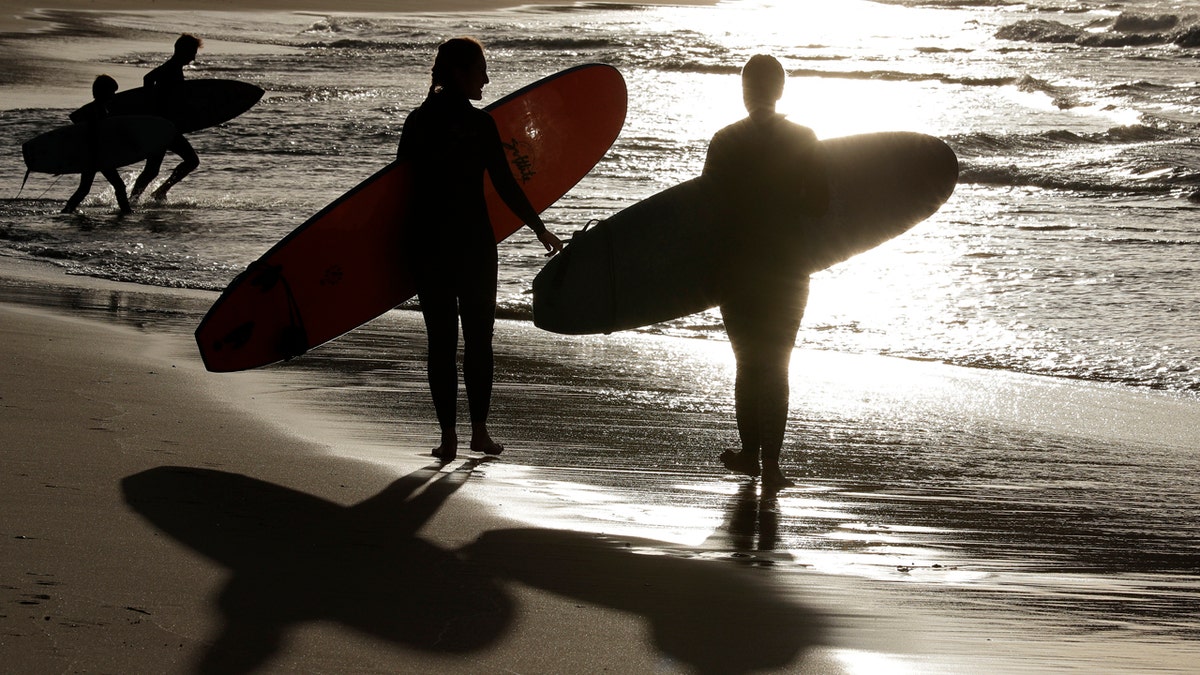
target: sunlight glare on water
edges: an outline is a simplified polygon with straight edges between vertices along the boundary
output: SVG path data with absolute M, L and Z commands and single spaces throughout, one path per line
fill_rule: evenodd
M 188 77 L 226 77 L 258 83 L 269 92 L 248 115 L 196 138 L 205 162 L 170 202 L 107 226 L 113 191 L 100 184 L 84 205 L 85 233 L 56 216 L 70 184 L 35 176 L 20 199 L 0 201 L 0 246 L 6 254 L 53 261 L 77 273 L 136 282 L 219 290 L 274 242 L 392 159 L 404 117 L 426 95 L 429 57 L 442 35 L 477 34 L 488 46 L 493 79 L 483 104 L 560 69 L 591 61 L 619 68 L 628 86 L 628 116 L 615 145 L 591 173 L 542 217 L 562 237 L 702 172 L 709 139 L 721 128 L 745 117 L 738 71 L 753 53 L 774 54 L 791 74 L 778 110 L 823 138 L 900 129 L 940 136 L 959 154 L 961 173 L 957 190 L 940 212 L 894 241 L 816 275 L 799 340 L 801 347 L 904 357 L 1197 392 L 1195 287 L 1196 93 L 1192 50 L 1165 38 L 1141 47 L 1112 18 L 1180 12 L 1177 2 L 1077 3 L 1079 11 L 1052 12 L 1015 3 L 738 0 L 699 7 L 590 4 L 523 7 L 475 14 L 264 14 L 194 13 L 188 27 L 212 40 Z M 88 18 L 88 30 L 109 31 L 124 44 L 108 59 L 131 75 L 158 57 L 161 43 L 127 38 L 177 29 L 169 15 L 136 11 Z M 505 318 L 530 320 L 530 282 L 545 261 L 537 241 L 523 232 L 501 246 L 500 304 Z M 73 98 L 52 109 L 7 109 L 3 135 L 11 147 L 59 120 Z M 710 311 L 642 329 L 651 333 L 723 340 L 719 312 Z M 1054 30 L 1102 39 L 1103 45 L 1062 43 Z M 25 171 L 14 154 L 0 171 L 18 185 Z M 1190 26 L 1189 12 L 1172 31 Z M 713 353 L 728 360 L 728 344 Z

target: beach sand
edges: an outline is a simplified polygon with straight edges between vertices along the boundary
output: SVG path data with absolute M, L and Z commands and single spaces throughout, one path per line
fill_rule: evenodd
M 22 265 L 3 295 L 24 301 L 0 305 L 0 335 L 3 339 L 0 433 L 5 440 L 0 537 L 0 643 L 8 672 L 188 672 L 203 664 L 208 672 L 232 672 L 259 662 L 283 672 L 653 672 L 669 663 L 652 643 L 661 638 L 676 658 L 754 663 L 758 656 L 709 654 L 715 643 L 687 641 L 694 629 L 738 632 L 722 611 L 747 604 L 786 619 L 787 633 L 767 639 L 768 656 L 778 665 L 793 663 L 813 641 L 809 615 L 771 594 L 755 569 L 703 566 L 694 573 L 658 558 L 635 556 L 609 538 L 520 527 L 463 495 L 476 485 L 470 464 L 459 463 L 439 473 L 420 446 L 406 447 L 382 464 L 346 459 L 345 439 L 306 440 L 295 432 L 307 427 L 275 416 L 280 406 L 255 401 L 278 383 L 251 375 L 234 384 L 202 371 L 184 333 L 158 333 L 82 318 L 76 312 L 27 304 L 30 286 L 70 304 L 89 294 L 143 293 L 137 288 L 82 279 L 83 290 Z M 591 576 L 586 593 L 603 593 L 593 603 L 552 591 Z M 512 580 L 536 573 L 537 591 Z M 187 295 L 159 305 L 190 304 Z
M 234 672 L 258 665 L 285 672 L 671 672 L 690 664 L 735 672 L 763 666 L 837 673 L 836 658 L 819 651 L 821 619 L 754 568 L 632 553 L 639 540 L 523 526 L 467 497 L 487 469 L 478 458 L 439 470 L 420 445 L 403 447 L 380 463 L 349 459 L 346 437 L 305 438 L 304 415 L 280 418 L 281 402 L 258 401 L 280 385 L 270 376 L 219 377 L 203 372 L 184 333 L 139 330 L 123 323 L 155 293 L 127 285 L 57 276 L 55 271 L 6 262 L 0 332 L 6 346 L 0 368 L 0 431 L 7 445 L 0 487 L 4 505 L 0 538 L 0 642 L 9 672 Z M 112 324 L 79 316 L 107 296 L 124 298 Z M 166 294 L 155 304 L 172 313 L 197 303 L 196 294 Z
M 212 293 L 162 290 L 64 275 L 57 269 L 0 259 L 0 406 L 0 434 L 6 441 L 0 484 L 0 647 L 11 672 L 389 672 L 1130 672 L 1187 672 L 1200 652 L 1192 642 L 1117 630 L 1091 636 L 1088 615 L 1067 603 L 1060 613 L 1003 593 L 1006 565 L 953 565 L 969 553 L 931 550 L 920 534 L 889 550 L 787 552 L 767 543 L 770 527 L 751 483 L 723 475 L 713 464 L 645 467 L 628 458 L 637 448 L 729 433 L 728 412 L 700 417 L 590 393 L 591 363 L 634 362 L 674 348 L 677 367 L 718 345 L 666 338 L 566 339 L 507 321 L 498 329 L 499 366 L 511 384 L 499 390 L 495 428 L 510 448 L 494 462 L 468 455 L 443 469 L 425 455 L 435 433 L 418 369 L 400 395 L 362 408 L 360 387 L 328 388 L 328 370 L 353 369 L 344 356 L 373 351 L 337 341 L 290 365 L 224 376 L 204 372 L 189 335 Z M 870 404 L 886 415 L 889 397 L 909 400 L 925 424 L 955 409 L 949 429 L 961 430 L 988 417 L 1037 437 L 1066 434 L 1134 443 L 1188 432 L 1197 407 L 1115 390 L 914 363 L 838 357 L 882 378 L 841 377 L 812 365 L 810 395 L 844 411 Z M 366 328 L 343 339 L 373 342 L 407 373 L 421 359 L 419 315 L 393 311 L 384 330 Z M 798 521 L 840 508 L 822 486 L 802 478 L 796 502 Z M 557 382 L 513 382 L 521 352 L 555 362 Z M 592 447 L 591 458 L 570 458 L 573 444 Z M 915 569 L 899 568 L 897 559 L 927 560 Z M 934 443 L 959 443 L 947 430 Z

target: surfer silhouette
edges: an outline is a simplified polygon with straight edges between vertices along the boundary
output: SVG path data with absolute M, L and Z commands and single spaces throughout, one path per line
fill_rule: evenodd
M 460 316 L 464 343 L 463 378 L 467 394 L 472 431 L 470 450 L 495 455 L 504 448 L 490 437 L 487 425 L 493 384 L 494 365 L 492 344 L 497 296 L 498 252 L 484 196 L 482 175 L 486 172 L 504 203 L 532 229 L 551 256 L 562 249 L 562 241 L 548 230 L 514 178 L 494 119 L 485 111 L 475 108 L 470 101 L 482 99 L 482 89 L 489 81 L 482 45 L 472 38 L 455 38 L 440 44 L 432 69 L 432 82 L 426 100 L 406 118 L 397 152 L 398 159 L 410 161 L 413 167 L 412 239 L 406 243 L 410 268 L 415 271 L 419 300 L 426 327 L 428 380 L 442 438 L 431 454 L 446 463 L 456 458 L 458 443 L 456 428 L 458 387 L 457 354 Z
M 151 195 L 156 200 L 165 200 L 168 190 L 199 166 L 199 157 L 183 134 L 179 134 L 165 149 L 150 156 L 137 179 L 131 192 L 131 198 L 136 201 L 158 174 L 168 149 L 182 159 L 168 178 Z M 143 77 L 143 84 L 158 98 L 160 107 L 166 107 L 166 100 L 171 94 L 171 87 L 184 81 L 183 68 L 194 61 L 203 43 L 198 37 L 184 33 L 176 40 L 173 54 L 166 62 L 152 70 Z
M 70 118 L 74 124 L 97 124 L 109 116 L 108 103 L 119 88 L 115 79 L 107 75 L 99 75 L 92 84 L 93 100 L 70 114 Z M 123 179 L 115 167 L 103 167 L 98 170 L 113 187 L 121 214 L 131 213 L 131 209 Z M 96 170 L 81 173 L 79 187 L 69 198 L 61 213 L 73 213 L 93 187 Z M 95 131 L 88 136 L 89 150 L 93 157 L 98 157 L 98 129 L 94 126 Z
M 710 142 L 703 172 L 728 208 L 730 262 L 717 287 L 718 303 L 736 360 L 735 407 L 741 451 L 726 450 L 719 458 L 729 470 L 752 476 L 762 476 L 763 488 L 776 489 L 792 485 L 779 465 L 788 412 L 788 368 L 809 292 L 809 275 L 799 272 L 804 240 L 798 226 L 801 217 L 823 214 L 828 204 L 828 189 L 821 163 L 817 138 L 811 129 L 789 121 L 775 110 L 787 79 L 783 67 L 773 56 L 755 55 L 742 70 L 743 99 L 749 116 L 720 130 Z

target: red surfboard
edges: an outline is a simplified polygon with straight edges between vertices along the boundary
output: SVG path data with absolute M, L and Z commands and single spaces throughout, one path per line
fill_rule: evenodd
M 376 173 L 302 224 L 234 279 L 202 320 L 195 335 L 206 369 L 216 372 L 241 371 L 296 357 L 382 314 L 415 295 L 415 282 L 401 263 L 406 224 L 402 217 L 411 181 L 411 166 L 397 161 Z M 486 107 L 495 119 L 508 153 L 512 170 L 533 206 L 540 212 L 551 205 L 582 179 L 605 154 L 623 126 L 627 101 L 624 79 L 614 67 L 592 63 L 567 70 L 532 84 Z M 504 204 L 485 177 L 489 213 L 497 241 L 501 241 L 524 225 Z

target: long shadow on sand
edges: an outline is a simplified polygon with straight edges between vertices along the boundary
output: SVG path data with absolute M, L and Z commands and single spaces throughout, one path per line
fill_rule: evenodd
M 648 621 L 656 648 L 699 672 L 735 673 L 787 666 L 817 642 L 818 622 L 811 612 L 777 593 L 765 572 L 690 556 L 652 554 L 668 544 L 648 540 L 614 539 L 582 533 L 540 529 L 493 530 L 458 551 L 445 549 L 416 536 L 417 531 L 468 478 L 476 463 L 468 463 L 454 472 L 440 472 L 435 464 L 398 479 L 376 496 L 347 507 L 277 485 L 233 473 L 186 467 L 161 467 L 125 478 L 122 485 L 128 505 L 164 532 L 231 570 L 232 576 L 217 601 L 225 623 L 197 670 L 215 673 L 250 672 L 270 662 L 290 628 L 308 621 L 333 621 L 415 650 L 451 654 L 475 651 L 497 642 L 515 618 L 515 602 L 500 582 L 511 579 L 577 600 L 639 614 Z

